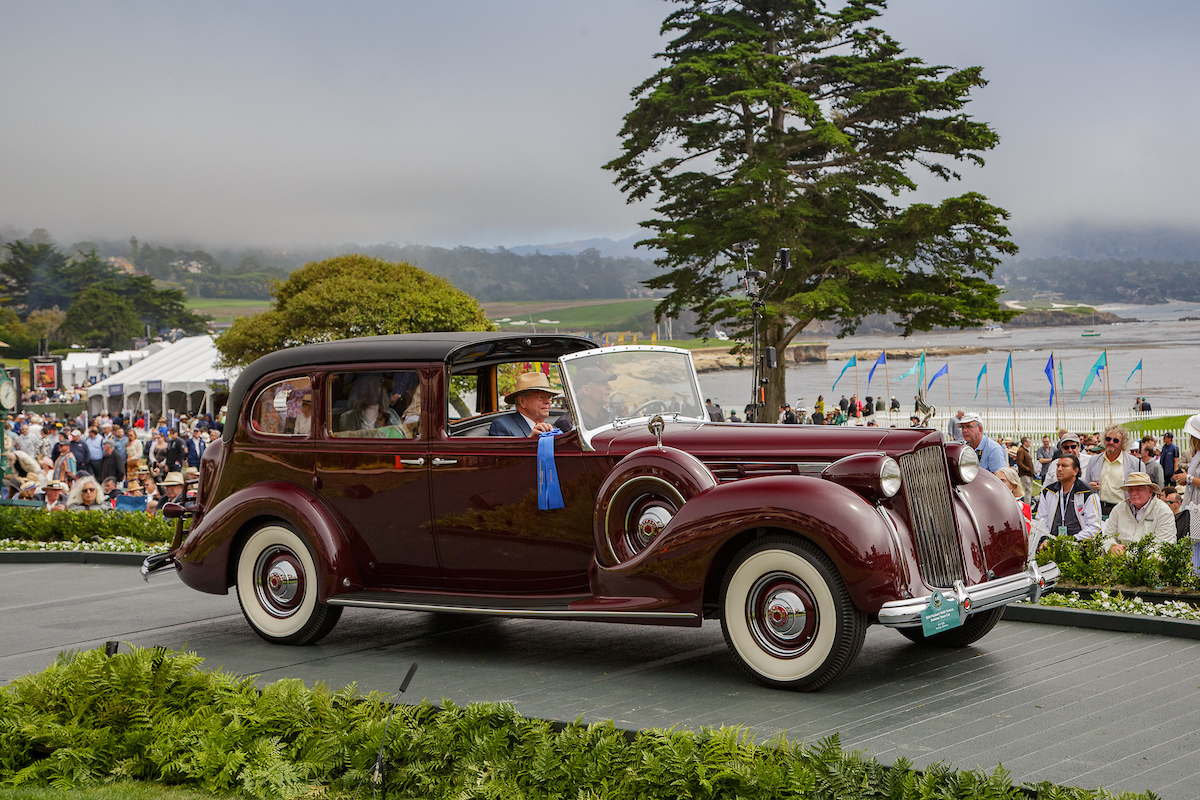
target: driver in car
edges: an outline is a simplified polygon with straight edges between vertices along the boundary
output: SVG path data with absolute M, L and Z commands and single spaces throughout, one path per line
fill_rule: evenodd
M 609 383 L 618 376 L 609 374 L 596 367 L 583 367 L 574 375 L 574 382 L 578 387 L 578 404 L 582 427 L 592 430 L 613 422 L 614 416 L 609 406 L 611 390 Z
M 543 432 L 550 432 L 554 428 L 548 421 L 551 405 L 551 399 L 558 394 L 550 388 L 546 375 L 540 372 L 529 372 L 518 375 L 514 391 L 505 396 L 505 402 L 516 407 L 516 411 L 498 418 L 489 426 L 488 435 L 493 436 L 513 436 L 517 437 L 538 436 Z

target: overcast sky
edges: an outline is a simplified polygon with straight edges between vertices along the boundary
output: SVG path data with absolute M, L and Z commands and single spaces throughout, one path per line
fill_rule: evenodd
M 72 2 L 0 0 L 0 225 L 48 228 L 63 245 L 80 238 L 266 245 L 396 241 L 440 245 L 507 246 L 636 233 L 649 208 L 627 205 L 601 165 L 619 153 L 618 132 L 632 87 L 652 73 L 660 23 L 671 6 L 661 0 L 394 0 L 390 2 Z M 1195 227 L 1200 175 L 1197 44 L 1200 3 L 1188 0 L 894 0 L 882 23 L 911 53 L 930 63 L 983 66 L 990 81 L 967 110 L 995 127 L 1003 139 L 983 169 L 970 169 L 952 191 L 978 190 L 1012 212 L 1016 232 L 1068 222 Z M 947 193 L 933 183 L 923 200 Z

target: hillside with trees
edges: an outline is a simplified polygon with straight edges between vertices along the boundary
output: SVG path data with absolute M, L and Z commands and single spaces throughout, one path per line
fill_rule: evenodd
M 1005 285 L 1006 298 L 1027 299 L 1037 296 L 1056 296 L 1074 301 L 1099 305 L 1107 303 L 1158 304 L 1173 300 L 1200 303 L 1200 261 L 1178 262 L 1128 260 L 1024 259 L 1005 264 L 998 272 L 997 281 Z

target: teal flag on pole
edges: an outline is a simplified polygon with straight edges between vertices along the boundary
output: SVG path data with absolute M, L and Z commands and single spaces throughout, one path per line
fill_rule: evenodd
M 1010 352 L 1007 362 L 1003 380 L 1003 384 L 1008 402 L 1012 405 L 1013 401 L 1010 389 L 1010 378 L 1012 371 L 1012 357 Z
M 838 379 L 836 379 L 831 390 L 836 389 L 837 384 L 841 379 L 849 368 L 856 366 L 856 355 L 852 355 L 851 359 L 847 363 L 839 375 Z
M 1126 379 L 1125 384 L 1127 386 L 1129 381 L 1133 376 L 1135 374 L 1140 370 L 1142 370 L 1142 360 L 1139 360 L 1138 364 L 1130 374 L 1128 378 Z
M 1084 396 L 1101 370 L 1107 366 L 1106 353 L 1102 353 L 1091 369 L 1083 385 L 1081 393 L 1081 401 Z
M 977 377 L 977 382 L 975 396 L 976 400 L 978 396 L 979 386 L 982 379 L 987 373 L 987 365 L 988 364 L 984 363 Z

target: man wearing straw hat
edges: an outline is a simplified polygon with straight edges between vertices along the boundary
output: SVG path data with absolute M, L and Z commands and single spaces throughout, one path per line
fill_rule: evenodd
M 1126 499 L 1115 505 L 1102 529 L 1105 547 L 1115 554 L 1124 553 L 1127 546 L 1138 542 L 1147 535 L 1152 535 L 1155 547 L 1176 541 L 1175 517 L 1169 506 L 1156 496 L 1161 489 L 1145 472 L 1131 473 L 1122 487 L 1126 494 Z
M 517 408 L 513 413 L 497 418 L 491 425 L 488 432 L 490 436 L 510 436 L 519 437 L 538 436 L 543 432 L 553 431 L 553 427 L 548 421 L 551 399 L 559 393 L 550 388 L 546 375 L 541 372 L 527 372 L 518 376 L 514 390 L 505 397 L 505 402 Z

